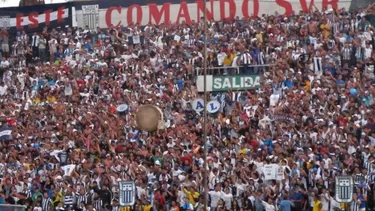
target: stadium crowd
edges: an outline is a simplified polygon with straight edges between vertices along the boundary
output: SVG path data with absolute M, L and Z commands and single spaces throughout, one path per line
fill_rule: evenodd
M 344 209 L 352 211 L 375 210 L 375 112 L 374 108 L 375 84 L 375 29 L 365 18 L 367 11 L 348 12 L 344 10 L 306 13 L 301 12 L 290 17 L 264 15 L 254 19 L 237 19 L 226 22 L 207 21 L 208 42 L 204 44 L 204 20 L 193 24 L 135 25 L 110 29 L 68 28 L 47 28 L 40 33 L 19 32 L 14 37 L 5 30 L 1 31 L 1 49 L 0 116 L 1 120 L 0 139 L 1 152 L 0 157 L 0 211 L 7 204 L 25 205 L 31 211 L 69 210 L 82 211 L 119 211 L 119 180 L 133 180 L 136 186 L 136 204 L 130 210 L 154 210 L 158 211 L 203 210 L 204 195 L 208 194 L 209 210 L 282 211 L 334 211 Z M 220 111 L 208 116 L 206 145 L 203 136 L 203 113 L 195 110 L 194 100 L 204 96 L 198 90 L 195 82 L 197 69 L 203 68 L 205 56 L 202 49 L 207 45 L 207 65 L 214 74 L 261 74 L 261 86 L 257 89 L 210 93 L 207 98 L 221 102 Z M 139 106 L 147 104 L 158 106 L 163 112 L 165 123 L 156 132 L 150 133 L 138 130 L 135 115 Z M 335 200 L 335 176 L 352 175 L 355 183 L 352 203 L 342 205 Z M 208 190 L 203 189 L 203 165 L 206 161 L 208 170 Z M 270 179 L 269 166 L 277 166 L 277 177 Z M 203 161 L 203 147 L 207 147 L 208 157 Z M 118 111 L 118 105 L 127 104 L 127 110 Z M 229 71 L 238 68 L 240 73 Z

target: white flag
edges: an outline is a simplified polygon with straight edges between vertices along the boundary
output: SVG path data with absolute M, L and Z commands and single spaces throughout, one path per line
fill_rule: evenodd
M 70 96 L 74 93 L 73 92 L 71 84 L 66 84 L 65 87 L 65 91 L 64 89 L 65 95 L 66 96 Z
M 70 165 L 66 165 L 60 168 L 64 171 L 64 176 L 71 176 L 71 175 L 74 170 L 76 166 L 77 165 L 72 164 Z

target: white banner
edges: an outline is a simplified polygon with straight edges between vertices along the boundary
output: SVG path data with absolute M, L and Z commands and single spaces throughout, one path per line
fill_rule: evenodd
M 268 164 L 264 166 L 263 170 L 264 178 L 266 181 L 271 180 L 277 180 L 279 181 L 285 179 L 284 168 L 284 167 L 277 164 Z
M 10 136 L 12 132 L 12 130 L 10 129 L 6 129 L 8 130 L 4 130 L 0 132 L 0 137 L 5 136 Z
M 264 175 L 264 178 L 266 181 L 271 180 L 275 180 L 276 178 L 276 169 L 273 164 L 266 164 L 268 165 L 264 165 L 263 171 Z
M 135 182 L 133 181 L 120 181 L 119 184 L 119 202 L 120 206 L 133 206 L 135 202 L 135 198 L 136 191 Z
M 156 24 L 169 23 L 180 23 L 185 22 L 189 24 L 200 20 L 204 13 L 204 1 L 188 2 L 182 1 L 177 3 L 173 2 L 166 2 L 162 5 L 158 5 L 154 3 L 139 0 L 138 4 L 125 3 L 127 2 L 118 3 L 114 2 L 109 8 L 99 8 L 98 13 L 99 27 L 104 28 L 108 28 L 112 26 L 128 26 L 132 24 L 137 24 L 146 25 L 150 23 Z M 268 1 L 252 0 L 211 0 L 206 3 L 208 19 L 217 21 L 222 20 L 235 19 L 236 17 L 243 18 L 249 18 L 255 16 L 259 17 L 263 14 L 273 15 L 277 14 L 289 16 L 300 11 L 308 11 L 318 9 L 322 11 L 333 8 L 338 9 L 344 8 L 349 9 L 352 1 L 340 0 L 292 0 L 288 1 L 284 0 L 272 0 Z M 82 7 L 76 6 L 76 18 L 78 26 L 84 27 L 86 18 L 83 14 L 87 12 L 82 10 Z
M 76 166 L 77 165 L 72 164 L 70 165 L 66 165 L 61 167 L 61 168 L 64 172 L 64 176 L 71 176 L 71 175 L 73 172 Z

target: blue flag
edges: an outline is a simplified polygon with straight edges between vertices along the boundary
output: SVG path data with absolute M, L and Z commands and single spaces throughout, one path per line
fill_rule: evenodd
M 12 132 L 12 129 L 8 127 L 4 126 L 0 128 L 0 140 L 5 140 L 9 139 Z

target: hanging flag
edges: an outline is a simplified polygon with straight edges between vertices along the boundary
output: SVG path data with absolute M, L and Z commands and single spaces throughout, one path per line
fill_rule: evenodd
M 134 181 L 119 181 L 119 202 L 120 206 L 133 206 L 135 202 L 136 189 Z
M 10 138 L 12 131 L 12 129 L 8 127 L 4 126 L 0 128 L 0 140 L 6 140 Z
M 61 167 L 61 168 L 64 172 L 64 176 L 71 176 L 71 175 L 73 172 L 76 166 L 77 165 L 72 164 L 70 165 L 66 165 Z
M 46 27 L 54 27 L 52 28 L 71 26 L 73 22 L 72 9 L 72 3 L 60 3 L 62 4 L 39 5 L 20 7 L 14 7 L 0 8 L 0 28 L 7 29 L 8 33 L 14 34 L 18 31 L 24 30 L 29 33 L 36 32 L 40 32 Z

